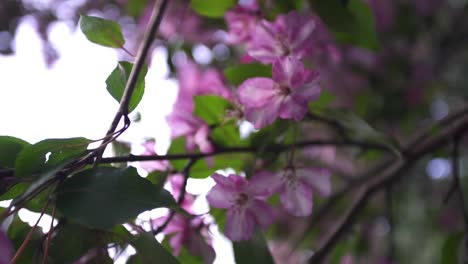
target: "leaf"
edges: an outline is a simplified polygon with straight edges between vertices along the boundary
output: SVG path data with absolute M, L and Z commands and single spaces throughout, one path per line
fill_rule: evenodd
M 97 245 L 98 238 L 95 231 L 86 228 L 80 225 L 70 223 L 66 223 L 58 226 L 50 243 L 49 256 L 51 263 L 73 263 L 88 252 L 89 250 Z
M 30 240 L 21 253 L 21 254 L 15 263 L 17 264 L 21 264 L 40 263 L 39 258 L 41 256 L 39 253 L 40 249 L 42 246 L 42 233 L 37 229 L 32 232 Z M 14 247 L 17 251 L 21 245 L 25 240 L 31 230 L 31 226 L 25 223 L 16 215 L 13 219 L 8 229 L 7 234 L 8 238 L 12 241 Z
M 327 109 L 323 111 L 323 115 L 335 121 L 341 125 L 345 129 L 345 133 L 352 139 L 360 140 L 370 142 L 380 143 L 387 146 L 390 149 L 394 151 L 396 155 L 401 155 L 399 150 L 400 148 L 398 144 L 393 140 L 386 135 L 376 130 L 368 124 L 368 123 L 352 112 L 341 109 Z
M 146 233 L 139 236 L 135 241 L 131 242 L 131 244 L 136 250 L 142 264 L 148 264 L 155 263 L 156 259 L 158 263 L 173 264 L 177 264 L 179 263 L 177 259 L 167 251 L 164 248 L 154 237 L 151 233 Z M 139 261 L 135 263 L 140 263 Z
M 82 15 L 80 17 L 80 27 L 82 31 L 89 41 L 103 46 L 116 48 L 120 48 L 126 43 L 123 37 L 121 28 L 119 24 L 113 21 L 108 20 L 97 17 Z
M 310 102 L 308 107 L 311 112 L 312 110 L 312 112 L 316 109 L 322 109 L 330 105 L 336 98 L 337 97 L 333 94 L 327 91 L 323 91 L 323 89 L 320 94 L 320 96 L 317 100 Z
M 114 69 L 106 80 L 107 90 L 116 101 L 120 103 L 131 71 L 133 67 L 132 63 L 125 61 L 119 61 L 118 66 Z M 139 74 L 137 82 L 130 101 L 129 100 L 128 111 L 131 112 L 137 107 L 143 97 L 145 88 L 145 83 L 144 79 L 146 75 L 148 70 L 147 65 L 144 65 L 140 73 Z
M 314 0 L 310 2 L 313 8 L 327 25 L 334 33 L 336 38 L 339 42 L 353 44 L 365 48 L 373 50 L 377 50 L 379 45 L 375 28 L 375 19 L 369 6 L 362 0 L 351 0 L 347 1 L 337 0 Z
M 462 247 L 460 246 L 463 240 L 463 233 L 453 233 L 448 236 L 443 245 L 442 249 L 441 264 L 450 264 L 459 263 L 459 252 Z
M 67 217 L 78 223 L 90 227 L 100 229 L 109 229 L 118 224 L 124 223 L 144 211 L 160 207 L 170 207 L 176 204 L 170 193 L 165 190 L 158 192 L 155 186 L 149 181 L 139 176 L 135 168 L 131 167 L 121 169 L 110 167 L 99 167 L 80 172 L 64 182 L 58 189 L 57 198 L 57 208 Z
M 239 128 L 237 125 L 232 122 L 229 123 L 221 126 L 219 126 L 215 127 L 211 132 L 210 136 L 216 145 L 216 146 L 229 147 L 236 147 L 245 146 L 249 143 L 246 139 L 245 141 L 241 139 Z
M 227 10 L 228 10 L 233 7 L 237 4 L 237 0 L 191 0 L 191 6 L 194 11 L 203 16 L 215 18 L 222 18 Z
M 18 155 L 24 147 L 30 146 L 31 145 L 27 142 L 21 139 L 13 137 L 7 136 L 0 136 L 0 168 L 4 167 L 7 168 L 11 168 L 15 167 L 15 161 Z
M 91 141 L 91 140 L 84 138 L 70 138 L 66 139 L 47 139 L 30 146 L 24 148 L 19 154 L 15 163 L 15 175 L 18 177 L 26 177 L 39 172 L 45 169 L 54 167 L 55 166 L 66 160 L 77 158 L 85 154 L 87 147 Z M 46 159 L 46 154 L 50 153 L 47 162 Z
M 252 239 L 248 241 L 233 242 L 234 253 L 235 257 L 236 263 L 245 263 L 268 264 L 274 264 L 274 262 L 265 240 L 263 234 L 257 229 Z
M 194 103 L 195 104 L 194 111 L 194 115 L 202 119 L 209 125 L 216 125 L 222 123 L 225 113 L 227 109 L 231 108 L 231 103 L 227 100 L 221 97 L 212 95 L 204 95 L 202 96 L 194 96 Z
M 67 161 L 65 161 L 53 168 L 47 170 L 40 174 L 36 180 L 30 185 L 29 185 L 25 191 L 21 193 L 21 195 L 16 196 L 12 203 L 16 205 L 20 203 L 30 195 L 40 188 L 47 182 L 56 176 L 56 174 L 66 166 L 70 163 Z M 45 202 L 47 202 L 43 198 L 49 199 L 48 194 L 42 192 L 40 197 L 36 197 L 31 201 L 29 202 L 30 206 L 32 201 L 34 208 L 33 211 L 41 211 Z M 34 207 L 34 205 L 39 205 L 37 206 Z
M 265 77 L 272 78 L 272 65 L 265 65 L 258 63 L 252 63 L 250 64 L 241 64 L 229 67 L 224 70 L 224 75 L 228 81 L 235 85 L 239 85 L 246 80 L 250 78 L 257 77 Z

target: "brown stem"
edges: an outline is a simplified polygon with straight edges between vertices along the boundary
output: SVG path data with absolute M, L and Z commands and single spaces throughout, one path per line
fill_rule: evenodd
M 145 61 L 155 37 L 157 31 L 162 20 L 163 15 L 168 2 L 168 0 L 160 0 L 155 3 L 152 16 L 151 17 L 148 28 L 138 51 L 135 64 L 131 71 L 123 93 L 119 108 L 106 134 L 106 138 L 113 134 L 117 127 L 122 117 L 127 117 L 125 125 L 128 126 L 130 125 L 128 117 L 128 106 L 137 83 L 138 78 L 143 68 Z M 106 146 L 111 142 L 116 139 L 116 136 L 102 142 L 101 145 L 103 148 L 96 152 L 96 165 L 101 158 Z
M 54 205 L 52 214 L 52 218 L 49 231 L 47 235 L 47 237 L 45 247 L 42 264 L 46 264 L 47 262 L 48 252 L 51 240 L 51 236 L 53 232 L 53 223 L 55 218 L 56 210 L 56 205 Z
M 48 199 L 45 205 L 42 210 L 40 215 L 34 226 L 31 229 L 23 242 L 10 262 L 10 264 L 15 264 L 18 259 L 21 255 L 25 249 L 30 240 L 31 239 L 33 234 L 43 215 L 50 202 L 50 199 Z

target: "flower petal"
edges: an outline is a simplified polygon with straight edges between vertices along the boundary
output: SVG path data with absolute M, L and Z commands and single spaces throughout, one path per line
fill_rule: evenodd
M 282 184 L 282 180 L 277 173 L 273 173 L 269 171 L 262 171 L 255 173 L 249 181 L 248 192 L 252 194 L 257 197 L 267 197 L 271 195 L 279 190 Z
M 273 79 L 277 82 L 287 86 L 293 89 L 298 86 L 302 85 L 305 75 L 305 70 L 302 62 L 298 59 L 292 56 L 283 57 L 276 60 L 273 65 L 272 69 L 272 73 Z
M 328 196 L 332 193 L 332 188 L 330 178 L 330 174 L 328 170 L 321 168 L 296 168 L 296 174 L 299 180 L 311 188 L 315 191 L 322 196 Z
M 269 104 L 276 94 L 275 86 L 278 85 L 273 80 L 268 78 L 259 77 L 257 78 L 252 78 L 248 79 L 241 84 L 238 89 L 239 100 L 246 108 L 250 108 L 263 106 Z
M 276 23 L 271 23 L 265 20 L 263 20 L 257 24 L 253 33 L 251 41 L 247 44 L 247 52 L 250 56 L 263 63 L 272 63 L 276 59 L 284 55 L 285 51 L 278 40 L 276 39 L 278 27 L 277 27 Z
M 292 215 L 300 217 L 310 215 L 312 211 L 312 204 L 313 206 L 312 197 L 312 193 L 310 189 L 306 186 L 300 182 L 296 182 L 291 185 L 286 185 L 281 194 L 280 199 L 281 203 L 288 213 L 292 214 Z
M 273 210 L 266 202 L 256 199 L 251 202 L 250 207 L 246 210 L 255 216 L 256 221 L 262 228 L 266 228 L 270 226 L 273 222 L 275 218 L 275 214 Z
M 227 209 L 231 207 L 232 207 L 234 199 L 235 199 L 237 192 L 234 191 L 234 189 L 230 189 L 222 186 L 223 185 L 217 184 L 209 191 L 206 197 L 209 204 L 213 207 Z
M 302 102 L 308 104 L 310 101 L 318 99 L 320 95 L 321 89 L 319 72 L 315 71 L 310 71 L 306 70 L 303 74 L 304 82 L 299 86 L 295 87 L 294 91 L 292 97 L 293 95 L 294 100 Z
M 255 225 L 255 218 L 252 214 L 245 210 L 238 208 L 228 210 L 227 214 L 227 218 L 225 228 L 225 233 L 227 237 L 233 241 L 237 241 L 248 240 L 252 237 L 254 231 Z
M 289 42 L 291 46 L 290 49 L 297 55 L 304 54 L 305 52 L 304 47 L 305 49 L 306 44 L 310 45 L 310 40 L 313 35 L 312 33 L 315 31 L 316 25 L 315 21 L 310 17 L 293 11 L 284 16 L 285 22 L 288 26 L 286 29 Z
M 13 247 L 11 242 L 5 233 L 1 230 L 0 231 L 0 263 L 10 263 L 11 260 L 14 252 Z
M 254 124 L 255 129 L 260 129 L 272 123 L 277 119 L 281 105 L 281 99 L 277 99 L 279 100 L 274 100 L 271 104 L 264 107 L 245 109 L 245 116 L 246 120 Z
M 301 101 L 295 101 L 293 97 L 289 96 L 288 96 L 283 100 L 283 104 L 282 104 L 279 112 L 279 116 L 282 118 L 287 119 L 293 119 L 297 121 L 298 121 L 302 120 L 308 111 L 308 109 L 307 104 L 305 104 Z

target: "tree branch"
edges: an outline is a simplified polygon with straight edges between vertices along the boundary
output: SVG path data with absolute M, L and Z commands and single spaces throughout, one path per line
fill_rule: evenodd
M 96 161 L 100 160 L 104 151 L 106 146 L 121 134 L 120 132 L 116 137 L 111 137 L 114 133 L 122 117 L 126 118 L 125 126 L 122 132 L 130 125 L 130 121 L 128 118 L 128 106 L 137 83 L 138 78 L 143 68 L 146 58 L 162 19 L 168 0 L 160 0 L 155 3 L 153 13 L 150 20 L 149 25 L 139 49 L 134 66 L 131 71 L 123 93 L 119 108 L 106 134 L 106 136 L 96 154 Z
M 186 188 L 189 176 L 189 173 L 191 168 L 197 160 L 197 159 L 193 158 L 188 161 L 182 172 L 183 176 L 184 176 L 184 180 L 183 184 L 181 188 L 181 192 L 176 203 L 180 206 L 183 202 L 185 198 L 186 192 Z M 153 231 L 153 235 L 156 235 L 163 231 L 174 217 L 176 212 L 175 210 L 171 210 L 171 211 L 168 217 L 163 224 Z
M 348 210 L 338 223 L 327 236 L 324 242 L 318 249 L 314 255 L 307 262 L 316 264 L 322 262 L 348 228 L 352 226 L 356 217 L 365 206 L 370 198 L 378 191 L 386 187 L 391 185 L 400 179 L 402 172 L 409 168 L 417 161 L 425 155 L 449 143 L 454 136 L 462 133 L 468 129 L 468 116 L 466 112 L 468 108 L 464 107 L 463 114 L 456 112 L 457 117 L 453 119 L 453 115 L 446 118 L 452 122 L 446 124 L 442 127 L 437 126 L 441 130 L 432 135 L 428 130 L 421 133 L 426 137 L 422 139 L 417 138 L 408 143 L 403 149 L 404 154 L 404 159 L 397 159 L 384 165 L 381 172 L 367 181 L 353 188 L 357 188 L 358 195 L 351 204 Z M 440 121 L 437 125 L 441 123 L 446 121 Z M 429 130 L 435 131 L 430 127 Z M 422 142 L 419 144 L 416 142 Z

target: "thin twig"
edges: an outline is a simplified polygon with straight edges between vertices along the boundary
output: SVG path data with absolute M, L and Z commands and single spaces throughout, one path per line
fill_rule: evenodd
M 11 258 L 10 264 L 15 264 L 18 259 L 21 255 L 25 249 L 27 245 L 32 237 L 33 234 L 46 210 L 50 202 L 50 199 L 48 199 L 45 205 L 42 210 L 40 215 L 34 226 L 31 229 L 23 242 L 12 259 Z
M 401 178 L 402 172 L 411 167 L 414 163 L 425 155 L 434 151 L 450 142 L 450 139 L 468 129 L 468 115 L 463 115 L 458 118 L 454 119 L 452 123 L 443 127 L 433 135 L 422 141 L 420 145 L 415 145 L 414 141 L 409 143 L 403 150 L 406 155 L 404 155 L 405 159 L 397 159 L 384 168 L 379 174 L 374 177 L 370 178 L 368 182 L 358 186 L 358 197 L 352 203 L 352 205 L 338 223 L 327 236 L 324 242 L 309 260 L 309 263 L 321 263 L 347 229 L 352 226 L 356 217 L 369 200 L 376 192 L 393 184 Z M 429 133 L 424 132 L 423 135 L 429 135 Z
M 53 207 L 52 218 L 49 231 L 47 235 L 46 243 L 44 252 L 42 264 L 46 264 L 47 262 L 48 252 L 51 240 L 51 236 L 53 232 L 53 223 L 55 218 L 56 210 L 56 205 L 55 203 Z
M 160 0 L 155 3 L 152 15 L 149 24 L 150 25 L 145 33 L 142 43 L 139 48 L 134 66 L 131 71 L 123 93 L 119 108 L 106 134 L 106 136 L 112 135 L 117 127 L 122 117 L 128 116 L 128 106 L 137 83 L 138 78 L 142 70 L 151 46 L 155 38 L 156 33 L 162 20 L 163 15 L 169 0 Z M 103 141 L 100 145 L 105 146 L 96 153 L 96 161 L 100 160 L 107 144 L 108 144 L 112 141 Z
M 186 192 L 186 188 L 189 176 L 189 173 L 191 168 L 197 160 L 198 159 L 190 159 L 184 168 L 182 172 L 183 176 L 184 176 L 184 180 L 183 184 L 181 188 L 181 192 L 176 203 L 180 206 L 183 202 L 185 198 Z M 175 215 L 176 211 L 172 209 L 168 217 L 163 224 L 153 231 L 153 235 L 156 235 L 163 231 L 172 220 Z

